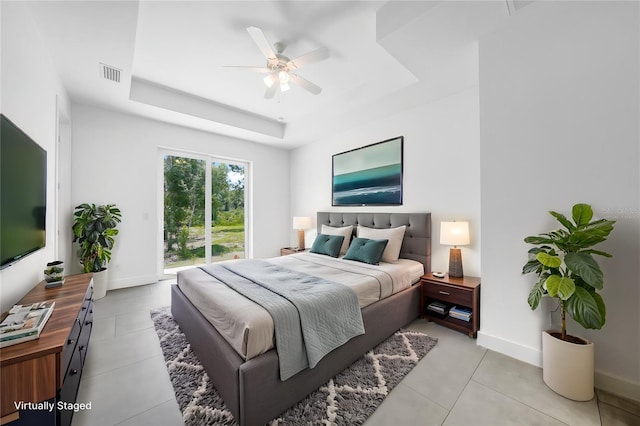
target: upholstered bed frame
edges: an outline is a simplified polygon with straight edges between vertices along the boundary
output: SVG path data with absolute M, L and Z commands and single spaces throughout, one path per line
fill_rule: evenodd
M 307 369 L 285 381 L 280 381 L 277 350 L 271 350 L 246 362 L 225 340 L 191 303 L 175 284 L 172 288 L 172 314 L 189 341 L 194 352 L 203 365 L 213 384 L 224 400 L 227 407 L 242 426 L 263 425 L 299 401 L 348 366 L 373 347 L 418 316 L 420 290 L 419 286 L 414 286 L 364 308 L 362 312 L 366 333 L 356 337 L 330 353 L 313 369 Z M 407 224 L 400 257 L 423 262 L 426 272 L 430 272 L 431 244 L 431 222 L 429 213 L 370 213 L 318 212 L 317 217 L 318 231 L 323 224 L 337 227 L 356 224 L 376 228 L 391 228 Z

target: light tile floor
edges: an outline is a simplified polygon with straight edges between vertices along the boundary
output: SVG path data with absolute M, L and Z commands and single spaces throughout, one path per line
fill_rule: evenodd
M 543 384 L 540 369 L 478 346 L 475 341 L 458 332 L 417 319 L 410 327 L 438 338 L 439 342 L 397 387 L 390 394 L 364 425 L 368 426 L 389 425 L 395 426 L 414 425 L 601 425 L 605 426 L 640 425 L 640 406 L 598 390 L 598 398 L 588 402 L 574 402 L 557 395 Z M 170 305 L 170 280 L 159 283 L 108 292 L 106 297 L 95 302 L 93 331 L 78 395 L 78 402 L 92 402 L 92 410 L 78 412 L 73 418 L 73 426 L 154 426 L 183 424 L 149 312 L 152 308 Z

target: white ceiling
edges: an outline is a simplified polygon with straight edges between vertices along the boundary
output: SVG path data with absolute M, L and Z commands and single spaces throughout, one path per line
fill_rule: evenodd
M 69 95 L 74 102 L 99 106 L 181 125 L 286 148 L 312 142 L 337 131 L 368 122 L 477 83 L 477 38 L 508 17 L 507 3 L 501 0 L 484 2 L 436 1 L 381 2 L 363 1 L 61 1 L 30 2 L 29 6 Z M 271 99 L 264 99 L 264 75 L 225 68 L 225 65 L 264 66 L 266 61 L 246 31 L 249 26 L 259 26 L 271 43 L 284 42 L 287 46 L 284 53 L 291 59 L 323 46 L 331 51 L 330 59 L 302 67 L 297 73 L 323 88 L 322 94 L 314 95 L 297 86 Z M 123 78 L 119 84 L 103 79 L 99 71 L 100 62 L 121 69 Z

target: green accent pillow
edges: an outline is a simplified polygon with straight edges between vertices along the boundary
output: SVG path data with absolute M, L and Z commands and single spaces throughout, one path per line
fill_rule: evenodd
M 354 238 L 344 258 L 344 259 L 362 262 L 374 265 L 378 265 L 388 242 L 388 239 L 374 240 L 363 238 Z
M 327 255 L 333 257 L 338 257 L 340 253 L 340 250 L 345 236 L 339 235 L 334 235 L 318 234 L 315 239 L 310 252 L 313 253 Z

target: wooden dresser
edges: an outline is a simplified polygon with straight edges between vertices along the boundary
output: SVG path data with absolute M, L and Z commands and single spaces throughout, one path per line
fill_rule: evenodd
M 51 425 L 70 425 L 73 410 L 57 410 L 64 402 L 75 403 L 82 370 L 87 351 L 93 321 L 92 274 L 83 274 L 66 277 L 63 287 L 45 289 L 43 280 L 17 303 L 23 305 L 46 301 L 55 301 L 55 308 L 38 339 L 0 349 L 0 386 L 2 390 L 0 398 L 0 424 L 20 425 L 24 423 L 28 424 Z M 45 410 L 17 410 L 15 402 L 35 403 L 44 402 L 55 403 L 56 409 L 49 413 Z

